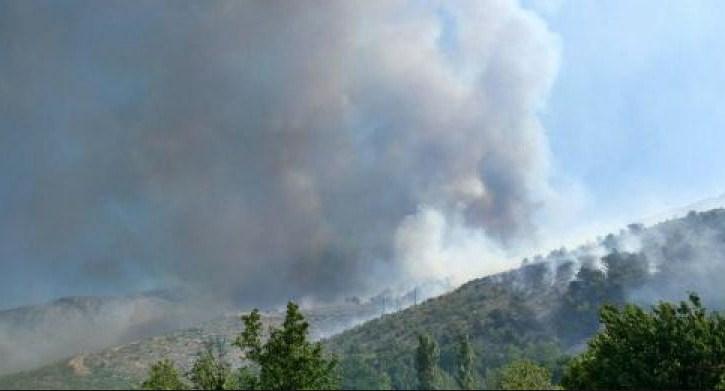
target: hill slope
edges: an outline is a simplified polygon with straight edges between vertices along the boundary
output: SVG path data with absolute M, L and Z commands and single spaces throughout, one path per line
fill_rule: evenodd
M 114 345 L 130 342 L 145 337 L 163 334 L 181 328 L 191 326 L 209 318 L 197 311 L 177 297 L 159 292 L 151 292 L 125 297 L 66 297 L 48 303 L 0 311 L 0 374 L 8 373 L 24 369 L 40 366 L 82 351 L 91 351 Z
M 618 304 L 629 302 L 648 304 L 662 299 L 673 300 L 684 298 L 687 291 L 697 291 L 710 307 L 725 308 L 725 291 L 721 290 L 719 280 L 725 271 L 725 210 L 720 209 L 699 213 L 690 213 L 686 217 L 661 223 L 649 228 L 633 224 L 616 235 L 612 234 L 572 251 L 561 249 L 544 256 L 535 257 L 519 269 L 471 281 L 452 292 L 397 313 L 373 320 L 338 335 L 325 342 L 330 349 L 348 359 L 363 357 L 377 373 L 375 377 L 387 375 L 395 388 L 412 388 L 416 385 L 413 358 L 418 333 L 429 333 L 439 342 L 441 353 L 441 366 L 452 374 L 455 363 L 455 346 L 458 335 L 469 335 L 477 356 L 478 376 L 483 384 L 486 378 L 490 387 L 494 384 L 496 369 L 516 358 L 527 357 L 548 367 L 558 376 L 567 355 L 581 350 L 586 342 L 598 329 L 598 310 L 604 302 Z M 348 386 L 356 379 L 346 379 Z
M 197 354 L 205 349 L 207 343 L 222 340 L 230 344 L 242 329 L 242 324 L 238 313 L 226 315 L 192 328 L 177 331 L 154 337 L 144 339 L 91 353 L 83 353 L 38 369 L 0 377 L 0 389 L 125 389 L 137 387 L 146 375 L 151 364 L 163 358 L 170 358 L 184 371 L 188 370 Z M 306 311 L 307 317 L 310 322 L 312 338 L 317 339 L 336 333 L 364 320 L 379 314 L 379 305 L 345 305 L 316 308 Z M 263 314 L 263 324 L 279 324 L 283 319 L 284 313 L 268 312 Z M 226 357 L 235 367 L 240 365 L 241 361 L 237 350 L 229 348 Z
M 725 210 L 717 209 L 664 222 L 648 228 L 636 224 L 573 250 L 561 249 L 527 260 L 519 269 L 470 281 L 452 292 L 429 300 L 396 313 L 385 315 L 343 332 L 324 341 L 328 349 L 340 355 L 348 365 L 353 358 L 361 358 L 373 368 L 365 376 L 388 377 L 395 388 L 411 388 L 415 386 L 413 355 L 418 333 L 431 333 L 441 346 L 441 367 L 450 372 L 455 364 L 454 351 L 457 336 L 465 334 L 469 336 L 477 356 L 476 362 L 479 380 L 493 385 L 497 368 L 516 358 L 528 357 L 552 369 L 557 377 L 567 355 L 582 349 L 584 342 L 598 330 L 598 309 L 604 302 L 648 304 L 660 299 L 675 300 L 683 298 L 687 291 L 698 291 L 708 307 L 725 308 L 725 294 L 719 281 L 725 270 Z M 37 370 L 0 378 L 0 388 L 127 388 L 139 383 L 151 363 L 162 357 L 172 358 L 183 368 L 188 368 L 195 355 L 209 339 L 220 337 L 229 340 L 241 330 L 238 314 L 234 314 L 207 323 L 197 328 L 184 330 L 89 354 L 80 355 Z M 316 337 L 323 337 L 346 328 L 363 318 L 369 319 L 379 315 L 380 306 L 372 304 L 347 306 L 305 311 Z M 267 313 L 266 322 L 279 322 L 281 314 Z M 346 372 L 345 385 L 353 384 L 350 373 L 364 372 Z M 228 358 L 235 359 L 236 354 L 232 351 Z

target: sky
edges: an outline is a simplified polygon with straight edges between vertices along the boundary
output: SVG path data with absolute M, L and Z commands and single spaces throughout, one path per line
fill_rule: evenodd
M 718 1 L 606 1 L 533 1 L 524 3 L 544 18 L 551 30 L 560 37 L 562 49 L 560 70 L 541 118 L 548 132 L 555 172 L 578 184 L 585 197 L 583 212 L 588 218 L 599 220 L 615 215 L 617 220 L 643 217 L 725 192 L 725 171 L 718 169 L 725 164 L 725 108 L 722 104 L 725 85 L 725 44 L 722 40 L 725 11 Z
M 601 235 L 639 218 L 725 192 L 723 110 L 723 9 L 717 2 L 492 0 L 487 2 L 404 1 L 300 4 L 277 2 L 254 3 L 14 1 L 0 3 L 0 267 L 0 309 L 77 294 L 120 294 L 179 285 L 218 293 L 231 301 L 277 301 L 301 296 L 324 300 L 345 294 L 370 293 L 383 287 L 453 276 L 457 282 L 513 267 L 522 256 Z

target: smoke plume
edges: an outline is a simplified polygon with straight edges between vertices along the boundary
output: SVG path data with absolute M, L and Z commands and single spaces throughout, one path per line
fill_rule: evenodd
M 277 302 L 293 297 L 333 298 L 341 292 L 365 292 L 385 284 L 457 270 L 500 271 L 499 253 L 536 234 L 532 218 L 549 197 L 547 138 L 537 117 L 557 70 L 558 42 L 538 17 L 509 0 L 481 2 L 397 1 L 373 2 L 282 1 L 242 2 L 10 1 L 0 4 L 0 262 L 0 307 L 67 294 L 110 294 L 175 285 L 193 287 L 241 302 Z

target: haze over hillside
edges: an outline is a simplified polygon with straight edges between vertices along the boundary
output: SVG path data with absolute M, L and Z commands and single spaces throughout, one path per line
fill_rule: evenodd
M 570 250 L 563 249 L 528 259 L 520 269 L 470 281 L 451 293 L 397 313 L 373 320 L 330 339 L 327 343 L 335 351 L 343 355 L 362 355 L 371 359 L 377 371 L 390 377 L 396 389 L 416 388 L 417 383 L 413 361 L 418 334 L 431 333 L 441 346 L 441 365 L 451 373 L 455 372 L 455 351 L 458 336 L 469 335 L 477 355 L 476 368 L 478 379 L 487 379 L 489 388 L 493 386 L 493 371 L 516 359 L 527 358 L 543 364 L 554 373 L 556 382 L 561 375 L 566 356 L 584 350 L 586 341 L 599 330 L 599 308 L 606 303 L 615 304 L 634 303 L 647 306 L 662 301 L 676 301 L 684 299 L 689 292 L 697 292 L 709 308 L 725 310 L 725 292 L 722 288 L 721 276 L 725 273 L 725 209 L 716 209 L 699 213 L 691 212 L 685 217 L 664 222 L 648 228 L 640 225 L 632 225 L 616 234 L 609 234 L 596 242 Z
M 473 280 L 451 292 L 396 312 L 393 306 L 394 300 L 388 296 L 388 313 L 380 316 L 383 309 L 379 297 L 365 304 L 353 300 L 343 305 L 310 307 L 305 311 L 312 321 L 314 338 L 326 337 L 325 345 L 343 358 L 361 354 L 374 358 L 375 368 L 390 377 L 396 388 L 414 388 L 413 351 L 418 333 L 430 333 L 441 343 L 442 365 L 446 368 L 452 365 L 453 345 L 458 335 L 469 334 L 474 347 L 482 354 L 476 368 L 483 380 L 487 373 L 518 357 L 526 357 L 545 364 L 559 377 L 564 356 L 579 351 L 598 328 L 598 308 L 605 303 L 626 303 L 651 304 L 661 300 L 678 300 L 691 291 L 697 291 L 711 308 L 725 309 L 725 293 L 720 287 L 720 277 L 725 271 L 725 209 L 716 209 L 662 222 L 651 227 L 633 224 L 617 233 L 604 236 L 593 242 L 570 250 L 562 249 L 524 259 L 522 267 L 506 272 Z M 163 357 L 170 358 L 185 369 L 206 343 L 221 337 L 230 342 L 243 328 L 236 313 L 204 323 L 195 328 L 178 331 L 103 350 L 81 354 L 34 371 L 0 378 L 0 387 L 38 387 L 49 388 L 82 387 L 128 387 L 140 382 L 149 364 Z M 265 318 L 272 322 L 279 321 L 280 314 L 268 313 Z M 231 349 L 229 360 L 240 365 Z M 358 326 L 361 321 L 375 318 Z
M 182 292 L 150 292 L 124 297 L 66 297 L 42 304 L 0 311 L 0 356 L 8 359 L 0 361 L 0 375 L 18 371 L 32 369 L 80 353 L 94 352 L 106 347 L 128 343 L 192 327 L 200 327 L 206 335 L 218 335 L 232 340 L 239 327 L 239 318 L 236 314 L 243 310 L 233 307 L 225 307 L 211 301 L 204 302 L 200 297 L 189 297 Z M 313 312 L 313 321 L 324 320 L 321 325 L 313 324 L 316 337 L 327 336 L 380 314 L 395 311 L 447 291 L 453 287 L 445 281 L 430 281 L 416 286 L 410 291 L 397 292 L 387 289 L 371 297 L 350 296 L 335 303 L 302 303 L 304 310 Z M 278 319 L 280 306 L 262 308 L 270 318 Z M 193 349 L 181 349 L 190 356 L 197 352 Z M 193 344 L 193 348 L 198 348 L 203 338 Z
M 596 328 L 596 307 L 605 301 L 646 303 L 681 299 L 687 290 L 698 290 L 706 304 L 720 308 L 725 301 L 717 276 L 723 275 L 722 196 L 691 202 L 725 190 L 725 139 L 725 8 L 715 0 L 690 2 L 565 0 L 203 1 L 0 0 L 0 374 L 41 368 L 43 384 L 56 387 L 61 376 L 77 385 L 131 384 L 142 371 L 122 363 L 161 357 L 157 347 L 181 360 L 218 321 L 232 336 L 230 315 L 260 308 L 268 315 L 293 300 L 321 323 L 350 326 L 381 313 L 386 315 L 324 342 L 346 358 L 365 358 L 378 374 L 403 388 L 411 387 L 410 352 L 415 331 L 430 326 L 443 347 L 450 349 L 448 332 L 470 332 L 477 347 L 492 352 L 478 363 L 481 377 L 494 378 L 497 366 L 518 354 L 538 357 L 558 375 L 563 353 L 576 351 Z M 5 384 L 26 384 L 30 371 Z
M 241 330 L 240 313 L 230 312 L 211 320 L 199 323 L 194 327 L 184 328 L 118 345 L 114 344 L 106 349 L 94 349 L 72 356 L 30 372 L 0 377 L 0 389 L 17 388 L 33 388 L 37 389 L 58 388 L 64 389 L 83 388 L 114 388 L 125 389 L 137 387 L 152 364 L 159 360 L 166 358 L 173 360 L 183 370 L 190 370 L 193 361 L 208 345 L 222 342 L 226 344 L 227 352 L 226 359 L 236 367 L 240 366 L 241 358 L 230 346 Z M 311 337 L 315 340 L 332 335 L 380 314 L 381 307 L 375 303 L 359 304 L 348 303 L 343 305 L 317 307 L 305 310 L 306 315 L 311 324 Z M 263 322 L 265 326 L 278 325 L 282 322 L 283 313 L 276 311 L 264 311 Z
M 0 365 L 0 374 L 36 367 L 84 351 L 93 351 L 116 344 L 130 342 L 139 338 L 160 334 L 197 324 L 223 312 L 225 308 L 208 302 L 205 310 L 200 309 L 201 302 L 158 292 L 122 297 L 66 297 L 44 304 L 0 311 Z

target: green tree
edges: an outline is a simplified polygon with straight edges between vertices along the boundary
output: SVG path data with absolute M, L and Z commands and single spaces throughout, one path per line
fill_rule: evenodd
M 566 371 L 561 383 L 567 388 L 608 389 L 715 389 L 722 380 L 721 375 L 725 367 L 725 320 L 717 313 L 708 314 L 696 294 L 691 294 L 688 302 L 681 302 L 678 306 L 668 303 L 660 303 L 648 312 L 635 305 L 628 305 L 621 309 L 607 305 L 601 309 L 601 321 L 605 328 L 591 340 L 587 351 L 573 360 Z
M 194 363 L 192 368 L 188 375 L 195 389 L 204 390 L 222 390 L 234 387 L 227 383 L 234 381 L 230 376 L 231 372 L 230 366 L 224 358 L 225 352 L 224 342 L 219 340 L 212 344 L 208 344 L 205 351 L 201 353 Z
M 416 352 L 415 363 L 418 381 L 418 385 L 420 389 L 433 390 L 438 388 L 440 381 L 440 377 L 438 365 L 439 356 L 439 352 L 437 344 L 431 336 L 427 335 L 418 335 L 418 341 L 419 343 Z
M 474 354 L 467 335 L 462 335 L 459 339 L 456 354 L 456 366 L 455 379 L 458 386 L 464 390 L 471 390 L 475 388 L 476 382 L 474 372 Z
M 517 360 L 502 369 L 499 374 L 498 383 L 498 388 L 505 390 L 547 390 L 557 388 L 551 382 L 551 375 L 548 369 L 542 367 L 528 360 Z
M 165 359 L 157 362 L 151 366 L 148 377 L 141 385 L 141 389 L 152 390 L 183 390 L 189 387 L 181 380 L 177 371 L 173 363 L 169 360 Z
M 335 389 L 339 384 L 337 373 L 337 361 L 333 359 L 325 359 L 321 343 L 312 343 L 308 341 L 309 325 L 300 312 L 297 305 L 291 302 L 287 306 L 287 313 L 281 329 L 270 328 L 269 337 L 264 345 L 261 341 L 261 322 L 258 310 L 254 310 L 250 315 L 241 317 L 246 327 L 234 344 L 241 348 L 247 359 L 254 364 L 243 368 L 239 377 L 242 388 L 257 388 L 273 390 L 314 389 Z
M 261 340 L 262 327 L 261 318 L 258 310 L 254 309 L 249 315 L 243 315 L 241 318 L 244 325 L 244 329 L 240 335 L 235 339 L 234 345 L 240 348 L 244 354 L 244 358 L 251 362 L 252 364 L 240 368 L 237 374 L 237 382 L 240 389 L 257 390 L 261 388 L 259 377 L 259 364 L 263 359 L 263 352 Z

